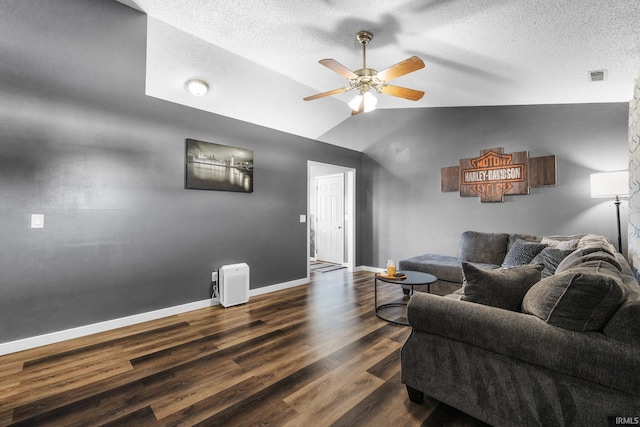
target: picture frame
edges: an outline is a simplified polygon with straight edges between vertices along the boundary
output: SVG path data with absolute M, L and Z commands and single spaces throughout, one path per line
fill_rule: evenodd
M 253 193 L 253 150 L 226 145 L 192 139 L 186 139 L 185 162 L 185 189 L 225 191 L 249 193 Z

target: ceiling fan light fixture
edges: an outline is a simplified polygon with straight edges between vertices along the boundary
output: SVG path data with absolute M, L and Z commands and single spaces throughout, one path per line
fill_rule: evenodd
M 207 83 L 201 80 L 194 79 L 187 82 L 186 85 L 187 90 L 194 96 L 204 96 L 207 92 L 209 87 Z
M 364 108 L 363 112 L 366 113 L 375 110 L 377 102 L 377 98 L 369 92 L 365 92 L 367 93 L 357 95 L 348 103 L 349 107 L 354 111 L 358 111 L 362 102 L 363 97 L 364 99 Z

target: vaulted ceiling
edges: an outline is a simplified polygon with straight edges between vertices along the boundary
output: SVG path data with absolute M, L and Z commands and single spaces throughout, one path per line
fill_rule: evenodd
M 359 30 L 370 30 L 375 36 L 367 48 L 367 65 L 380 71 L 415 54 L 425 61 L 425 68 L 395 80 L 393 84 L 425 91 L 425 96 L 418 102 L 378 94 L 378 109 L 466 106 L 625 102 L 631 99 L 634 80 L 640 68 L 640 7 L 637 0 L 367 0 L 292 0 L 288 1 L 260 0 L 227 1 L 177 0 L 118 0 L 148 15 L 147 75 L 146 91 L 148 95 L 305 137 L 322 140 L 322 135 L 345 120 L 358 120 L 361 116 L 352 116 L 347 103 L 354 95 L 354 91 L 309 102 L 302 101 L 303 97 L 348 85 L 346 80 L 318 63 L 319 59 L 332 58 L 353 70 L 361 68 L 361 48 L 355 37 Z M 211 89 L 204 97 L 194 97 L 185 90 L 185 83 L 193 78 L 207 81 Z M 604 81 L 590 82 L 589 71 L 606 70 Z

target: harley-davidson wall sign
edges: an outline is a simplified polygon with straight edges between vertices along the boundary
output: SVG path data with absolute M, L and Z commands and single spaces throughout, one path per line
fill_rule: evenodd
M 555 155 L 529 158 L 526 151 L 510 153 L 504 153 L 502 148 L 494 148 L 480 151 L 480 157 L 460 159 L 459 166 L 445 167 L 441 169 L 441 192 L 459 191 L 461 197 L 480 197 L 480 202 L 504 202 L 504 195 L 524 195 L 529 194 L 529 187 L 557 186 L 556 165 Z

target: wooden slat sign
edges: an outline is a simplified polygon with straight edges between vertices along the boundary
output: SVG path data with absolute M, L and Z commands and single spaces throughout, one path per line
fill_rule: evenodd
M 553 186 L 557 185 L 556 164 L 556 159 L 554 155 L 533 158 L 529 158 L 526 151 L 505 154 L 503 148 L 493 148 L 480 151 L 480 157 L 460 159 L 459 165 L 441 168 L 441 192 L 459 191 L 461 197 L 480 197 L 480 202 L 504 202 L 504 195 L 524 195 L 529 194 L 529 187 Z

